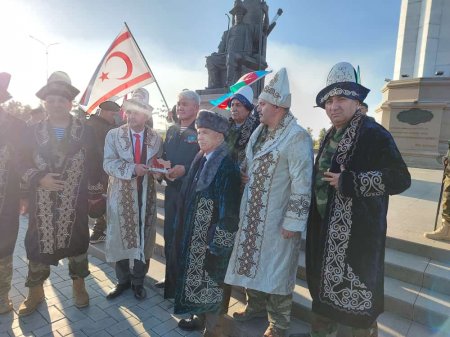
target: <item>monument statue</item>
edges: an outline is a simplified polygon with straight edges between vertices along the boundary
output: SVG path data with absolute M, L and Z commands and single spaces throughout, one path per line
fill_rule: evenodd
M 218 47 L 218 51 L 213 53 L 206 58 L 206 67 L 208 70 L 208 89 L 221 88 L 229 86 L 236 82 L 243 74 L 255 70 L 262 70 L 268 67 L 265 60 L 266 50 L 266 41 L 269 30 L 268 7 L 265 1 L 255 0 L 236 0 L 233 7 L 229 12 L 232 16 L 232 27 L 223 33 L 221 41 Z

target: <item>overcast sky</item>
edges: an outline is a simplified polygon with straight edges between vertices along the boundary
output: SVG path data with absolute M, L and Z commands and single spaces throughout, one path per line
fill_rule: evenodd
M 45 47 L 28 36 L 34 36 L 47 44 L 59 42 L 49 48 L 49 72 L 56 70 L 66 71 L 71 77 L 74 85 L 83 92 L 102 57 L 113 40 L 123 28 L 123 22 L 127 22 L 153 71 L 170 106 L 175 103 L 177 93 L 184 88 L 203 89 L 207 83 L 207 72 L 205 68 L 205 57 L 216 50 L 222 34 L 227 26 L 226 14 L 233 6 L 234 0 L 133 0 L 1 0 L 0 39 L 3 48 L 0 57 L 0 71 L 9 71 L 12 75 L 10 91 L 14 98 L 25 104 L 35 106 L 40 103 L 34 94 L 46 81 L 46 66 Z M 312 127 L 316 135 L 321 128 L 330 126 L 324 112 L 321 108 L 314 109 L 316 94 L 324 87 L 327 74 L 332 66 L 339 61 L 346 61 L 361 66 L 362 83 L 372 90 L 366 100 L 372 112 L 381 102 L 381 92 L 385 78 L 392 78 L 393 71 L 401 0 L 380 0 L 374 1 L 336 0 L 267 0 L 270 10 L 269 15 L 271 20 L 279 6 L 284 11 L 268 41 L 267 59 L 270 68 L 276 70 L 283 66 L 287 67 L 293 98 L 292 110 L 303 127 Z M 162 104 L 154 84 L 147 87 L 151 93 L 151 104 L 156 107 Z

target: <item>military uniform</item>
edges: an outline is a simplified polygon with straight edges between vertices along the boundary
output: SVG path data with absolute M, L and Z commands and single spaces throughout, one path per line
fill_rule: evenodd
M 431 239 L 442 240 L 450 241 L 450 168 L 449 164 L 450 152 L 450 140 L 449 143 L 449 149 L 446 156 L 444 158 L 444 177 L 443 181 L 442 202 L 442 222 L 441 226 L 434 231 L 425 233 L 424 236 Z
M 195 121 L 182 132 L 179 124 L 173 125 L 168 129 L 163 146 L 163 153 L 162 158 L 171 162 L 171 166 L 179 165 L 183 165 L 185 169 L 185 176 L 175 179 L 174 181 L 166 180 L 167 184 L 165 191 L 165 197 L 164 206 L 165 212 L 164 229 L 165 251 L 165 256 L 168 256 L 172 248 L 172 244 L 175 233 L 175 226 L 174 222 L 176 213 L 178 197 L 181 189 L 182 184 L 188 172 L 192 162 L 199 149 L 197 138 L 197 132 L 195 126 Z M 166 277 L 165 281 L 167 285 L 165 292 L 165 296 L 173 297 L 173 294 L 168 294 L 169 289 L 173 289 L 173 280 L 171 280 L 167 271 L 171 268 L 169 260 L 166 263 Z

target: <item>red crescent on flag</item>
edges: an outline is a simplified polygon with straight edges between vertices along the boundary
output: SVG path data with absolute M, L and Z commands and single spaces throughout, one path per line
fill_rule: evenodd
M 105 64 L 113 57 L 118 57 L 122 59 L 125 63 L 127 67 L 127 71 L 126 71 L 125 75 L 116 79 L 122 80 L 126 79 L 131 76 L 133 68 L 131 60 L 129 56 L 122 52 L 116 51 L 118 52 L 111 53 L 108 57 L 105 63 Z

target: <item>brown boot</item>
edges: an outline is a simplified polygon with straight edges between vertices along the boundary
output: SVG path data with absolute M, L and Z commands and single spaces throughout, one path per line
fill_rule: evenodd
M 432 232 L 427 232 L 423 235 L 427 238 L 435 240 L 443 240 L 450 241 L 450 222 L 443 220 L 442 225 Z
M 29 315 L 34 312 L 37 308 L 39 304 L 45 300 L 45 296 L 43 286 L 43 284 L 32 287 L 30 287 L 29 290 L 28 296 L 25 301 L 21 304 L 18 311 L 18 315 L 21 316 L 25 316 Z
M 73 280 L 73 293 L 75 304 L 76 307 L 81 308 L 85 307 L 89 305 L 89 296 L 85 288 L 85 283 L 83 278 L 78 278 Z
M 242 321 L 240 322 L 248 321 L 255 318 L 262 318 L 267 317 L 267 313 L 266 310 L 260 311 L 255 311 L 251 309 L 248 308 L 248 305 L 244 310 L 235 312 L 233 314 L 233 319 L 237 321 Z
M 6 296 L 0 297 L 0 314 L 3 314 L 9 312 L 14 309 L 13 308 L 12 303 L 8 297 L 8 295 L 4 295 Z

